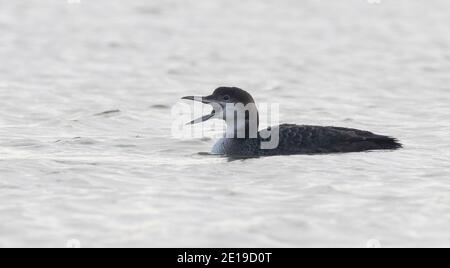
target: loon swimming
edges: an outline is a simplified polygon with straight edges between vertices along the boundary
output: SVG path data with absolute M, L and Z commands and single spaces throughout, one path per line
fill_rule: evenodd
M 376 134 L 366 131 L 348 128 L 284 124 L 258 131 L 259 123 L 259 116 L 253 97 L 247 92 L 237 87 L 221 87 L 216 89 L 212 95 L 204 97 L 187 96 L 181 99 L 197 101 L 213 106 L 213 112 L 187 124 L 194 124 L 213 119 L 225 120 L 227 128 L 225 137 L 217 142 L 212 149 L 212 153 L 234 157 L 252 157 L 282 155 L 307 154 L 343 153 L 352 152 L 359 152 L 373 150 L 393 150 L 403 147 L 395 138 Z

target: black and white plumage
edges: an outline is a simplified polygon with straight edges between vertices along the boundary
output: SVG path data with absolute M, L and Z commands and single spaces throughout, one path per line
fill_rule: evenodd
M 401 148 L 402 146 L 396 139 L 387 136 L 379 135 L 370 132 L 355 129 L 336 127 L 312 126 L 288 124 L 284 124 L 259 131 L 251 135 L 250 131 L 253 122 L 256 127 L 256 131 L 259 124 L 259 116 L 256 109 L 256 116 L 249 116 L 250 113 L 247 112 L 240 123 L 236 115 L 232 123 L 228 123 L 229 115 L 237 111 L 225 112 L 231 106 L 226 105 L 240 103 L 246 105 L 255 103 L 250 94 L 239 88 L 222 87 L 215 90 L 211 96 L 203 97 L 185 97 L 182 99 L 195 100 L 212 105 L 214 109 L 212 113 L 190 123 L 193 124 L 205 121 L 213 118 L 225 120 L 227 123 L 227 134 L 225 138 L 219 140 L 213 147 L 212 153 L 230 156 L 241 157 L 249 157 L 302 154 L 317 154 L 338 153 L 359 152 L 373 150 L 392 150 Z M 269 141 L 267 133 L 278 133 L 279 140 L 275 148 L 267 149 L 263 149 L 262 143 Z M 245 133 L 241 136 L 237 133 Z
M 261 141 L 265 140 L 260 135 L 254 139 L 247 139 L 225 138 L 220 140 L 213 148 L 213 153 L 234 156 L 264 156 L 283 155 L 306 154 L 320 154 L 335 153 L 358 152 L 373 150 L 391 150 L 401 148 L 401 145 L 393 138 L 374 134 L 370 132 L 346 128 L 298 125 L 288 124 L 283 124 L 279 126 L 279 145 L 274 149 L 265 150 L 261 149 Z M 262 130 L 260 133 L 266 131 Z

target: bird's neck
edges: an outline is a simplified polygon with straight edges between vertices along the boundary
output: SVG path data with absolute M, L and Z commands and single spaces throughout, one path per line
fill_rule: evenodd
M 250 139 L 258 137 L 259 121 L 259 115 L 260 114 L 256 113 L 256 118 L 252 118 L 250 115 L 246 114 L 245 119 L 243 118 L 239 119 L 236 115 L 234 120 L 226 120 L 226 129 L 225 138 L 238 139 Z

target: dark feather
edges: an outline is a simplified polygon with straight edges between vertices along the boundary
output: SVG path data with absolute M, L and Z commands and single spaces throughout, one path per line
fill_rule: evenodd
M 274 128 L 270 128 L 259 132 L 260 137 L 256 139 L 223 139 L 222 153 L 231 156 L 261 156 L 280 155 L 303 154 L 323 154 L 334 153 L 357 152 L 373 150 L 392 150 L 401 148 L 402 146 L 396 139 L 386 136 L 378 135 L 367 131 L 363 131 L 355 129 L 335 127 L 307 126 L 301 125 L 284 124 Z M 266 136 L 268 130 L 274 135 L 279 130 L 279 144 L 275 149 L 267 150 L 261 149 L 261 142 L 266 142 L 271 139 L 260 138 Z

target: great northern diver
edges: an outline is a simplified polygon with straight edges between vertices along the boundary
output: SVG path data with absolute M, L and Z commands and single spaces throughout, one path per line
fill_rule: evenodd
M 225 138 L 219 140 L 212 149 L 212 153 L 234 157 L 250 157 L 303 154 L 319 154 L 336 153 L 359 152 L 371 150 L 393 150 L 403 147 L 395 138 L 379 135 L 366 131 L 348 128 L 284 124 L 258 131 L 259 121 L 259 116 L 253 97 L 247 92 L 237 87 L 221 87 L 216 89 L 212 95 L 204 97 L 187 96 L 181 99 L 199 101 L 213 106 L 213 112 L 187 124 L 194 124 L 206 121 L 214 118 L 226 121 L 227 129 Z M 265 143 L 269 144 L 273 137 L 268 137 L 272 134 L 278 136 L 277 143 L 272 147 L 264 148 Z M 242 107 L 246 107 L 243 118 L 236 115 Z M 254 107 L 255 112 L 253 118 L 251 109 L 247 106 Z M 252 128 L 255 132 L 252 136 Z

